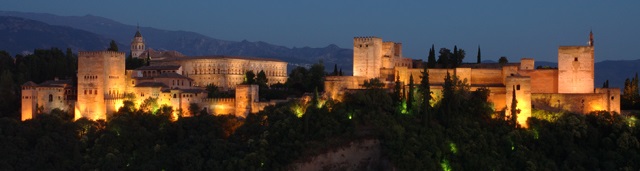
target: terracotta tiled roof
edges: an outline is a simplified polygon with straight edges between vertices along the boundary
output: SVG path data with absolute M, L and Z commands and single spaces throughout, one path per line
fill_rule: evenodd
M 72 80 L 49 80 L 37 85 L 40 87 L 64 87 L 68 85 L 72 85 Z
M 157 82 L 142 82 L 144 83 L 140 83 L 135 86 L 136 87 L 169 87 L 163 83 Z
M 176 65 L 154 65 L 150 66 L 143 66 L 139 68 L 135 69 L 136 70 L 177 70 L 182 66 Z
M 194 80 L 190 78 L 183 75 L 181 75 L 176 73 L 170 72 L 172 73 L 163 73 L 155 77 L 158 78 L 178 78 L 183 79 Z
M 31 81 L 29 81 L 23 84 L 21 85 L 24 86 L 37 86 L 37 84 Z
M 216 55 L 212 56 L 198 56 L 186 57 L 166 58 L 163 60 L 168 61 L 186 60 L 197 59 L 234 59 L 253 60 L 262 61 L 266 61 L 285 62 L 283 61 L 278 59 L 268 58 L 249 57 L 239 56 L 227 56 L 219 55 Z

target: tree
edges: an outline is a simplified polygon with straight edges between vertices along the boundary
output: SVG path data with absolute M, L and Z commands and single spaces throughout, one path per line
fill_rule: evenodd
M 118 48 L 118 47 L 115 41 L 113 40 L 111 40 L 109 48 L 106 50 L 111 51 L 115 51 L 115 52 L 119 51 Z
M 429 68 L 435 68 L 436 64 L 435 51 L 433 43 L 432 46 L 430 50 L 429 51 L 428 60 L 427 64 Z
M 446 68 L 447 68 L 450 61 L 451 61 L 452 55 L 451 51 L 449 49 L 445 48 L 441 48 L 439 52 L 440 55 L 438 57 L 437 63 L 441 65 L 441 67 Z
M 268 79 L 264 71 L 262 70 L 261 70 L 256 77 L 255 81 L 256 83 L 257 84 L 258 84 L 260 88 L 265 89 L 263 88 L 268 88 Z
M 409 90 L 407 94 L 407 109 L 410 111 L 412 111 L 414 99 L 414 83 L 413 76 L 411 73 L 409 83 Z
M 245 74 L 245 76 L 243 84 L 256 84 L 255 76 L 256 78 L 256 76 L 254 72 L 252 71 L 247 71 Z
M 395 105 L 399 105 L 400 104 L 401 96 L 401 83 L 399 79 L 399 77 L 397 77 L 394 86 L 394 88 L 392 100 L 393 100 Z
M 201 114 L 200 107 L 197 103 L 190 103 L 188 108 L 189 112 L 191 115 L 192 116 L 199 116 L 200 112 Z
M 431 94 L 429 80 L 429 76 L 428 69 L 426 65 L 423 65 L 423 71 L 420 73 L 422 74 L 421 79 L 420 86 L 419 84 L 418 91 L 422 93 L 421 94 L 423 99 L 421 104 L 422 110 L 423 121 L 426 123 L 427 120 L 430 120 L 429 113 L 431 110 L 430 100 L 432 99 Z
M 334 64 L 334 69 L 332 74 L 330 75 L 334 76 L 338 76 L 339 74 L 337 66 L 337 64 Z
M 455 50 L 454 55 L 455 53 L 454 58 L 455 60 L 452 62 L 454 66 L 451 68 L 455 68 L 461 65 L 464 58 L 465 58 L 466 54 L 466 52 L 462 49 L 457 49 L 457 47 L 455 47 L 453 48 L 458 50 Z
M 477 63 L 480 64 L 481 62 L 481 53 L 480 46 L 478 46 L 477 59 Z
M 603 84 L 602 88 L 609 88 L 609 80 L 606 80 Z
M 500 57 L 498 62 L 501 64 L 503 64 L 503 65 L 508 63 L 508 61 L 507 57 L 503 56 L 501 57 Z
M 517 104 L 518 102 L 516 98 L 515 85 L 513 86 L 512 95 L 512 99 L 510 113 L 510 117 L 509 115 L 510 120 L 510 124 L 517 128 L 519 127 L 519 124 L 517 120 L 518 117 L 517 116 L 520 111 L 520 109 L 517 109 Z
M 384 83 L 383 83 L 377 78 L 372 78 L 368 80 L 365 80 L 363 86 L 364 87 L 367 89 L 380 89 L 384 87 Z
M 9 111 L 16 111 L 16 109 L 12 109 L 16 106 L 19 106 L 19 100 L 16 98 L 20 96 L 16 93 L 16 87 L 13 80 L 11 72 L 8 70 L 4 70 L 0 75 L 0 98 L 0 111 L 5 117 L 8 115 L 14 113 Z
M 320 91 L 324 91 L 324 78 L 326 74 L 325 73 L 325 68 L 322 60 L 319 61 L 319 62 L 311 66 L 309 70 L 309 74 L 307 78 L 307 82 L 310 83 L 307 92 L 315 91 L 313 90 L 316 88 Z

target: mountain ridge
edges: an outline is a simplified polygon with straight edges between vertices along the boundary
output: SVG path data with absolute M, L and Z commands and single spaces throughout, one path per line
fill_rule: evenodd
M 163 50 L 175 50 L 189 56 L 216 55 L 252 56 L 274 58 L 280 59 L 295 64 L 308 65 L 322 60 L 327 64 L 343 64 L 342 68 L 350 71 L 352 64 L 351 57 L 352 53 L 351 49 L 340 48 L 334 44 L 318 48 L 305 47 L 301 48 L 290 48 L 283 46 L 270 44 L 266 42 L 262 41 L 251 42 L 246 40 L 238 41 L 221 40 L 209 37 L 198 33 L 186 31 L 171 31 L 147 27 L 139 27 L 140 31 L 145 39 L 147 47 Z M 128 25 L 106 18 L 92 15 L 78 16 L 61 16 L 43 13 L 34 13 L 7 11 L 0 11 L 0 15 L 21 17 L 44 22 L 53 25 L 61 25 L 92 32 L 105 37 L 114 39 L 117 43 L 128 45 L 133 37 L 137 26 Z M 128 49 L 127 45 L 119 49 Z

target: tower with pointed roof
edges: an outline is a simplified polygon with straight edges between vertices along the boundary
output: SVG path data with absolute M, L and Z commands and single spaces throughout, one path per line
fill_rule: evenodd
M 145 45 L 144 40 L 139 30 L 139 25 L 131 43 L 131 56 L 134 58 L 142 58 L 144 57 L 140 55 L 144 52 L 145 48 Z

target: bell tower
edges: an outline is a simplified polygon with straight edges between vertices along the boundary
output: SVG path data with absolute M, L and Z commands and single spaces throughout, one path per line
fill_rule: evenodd
M 134 38 L 131 43 L 131 54 L 132 58 L 141 58 L 141 54 L 143 53 L 145 49 L 145 45 L 144 40 L 139 30 L 139 25 L 137 28 L 136 34 L 135 32 Z

